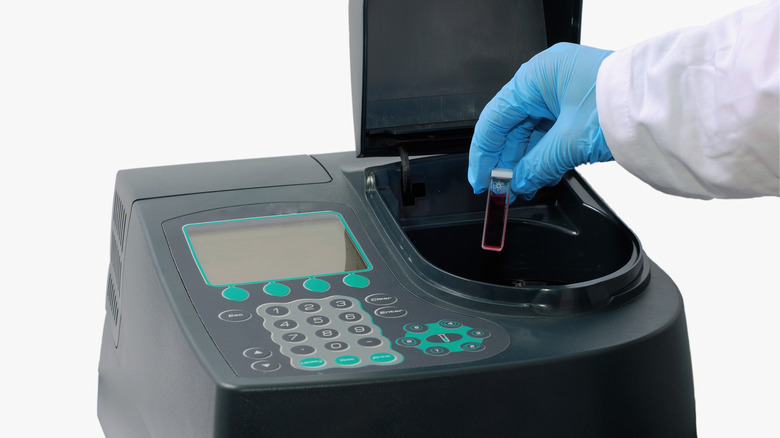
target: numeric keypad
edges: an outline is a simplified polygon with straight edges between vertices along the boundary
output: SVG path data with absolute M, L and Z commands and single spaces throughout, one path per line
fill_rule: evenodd
M 392 365 L 403 361 L 403 356 L 392 349 L 392 343 L 382 335 L 380 327 L 374 324 L 370 314 L 364 311 L 357 299 L 345 296 L 331 296 L 323 299 L 303 299 L 286 303 L 268 303 L 257 307 L 257 313 L 263 320 L 263 327 L 270 331 L 273 342 L 279 345 L 282 355 L 289 357 L 292 367 L 303 370 L 317 370 L 337 367 L 342 368 L 372 365 Z

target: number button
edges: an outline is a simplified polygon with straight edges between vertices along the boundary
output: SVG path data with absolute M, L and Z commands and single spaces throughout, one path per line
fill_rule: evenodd
M 292 333 L 285 333 L 282 337 L 283 340 L 287 342 L 293 343 L 297 343 L 305 341 L 307 339 L 305 335 L 302 333 L 294 332 Z
M 339 332 L 335 330 L 331 329 L 321 329 L 315 332 L 318 337 L 326 339 L 334 338 L 339 336 Z
M 334 351 L 341 351 L 346 350 L 349 346 L 349 345 L 343 342 L 330 342 L 324 345 L 327 350 Z
M 267 315 L 279 317 L 289 314 L 289 309 L 283 306 L 280 306 L 276 305 L 278 306 L 274 306 L 268 307 L 265 311 Z
M 321 306 L 319 304 L 311 302 L 304 302 L 306 303 L 301 303 L 298 307 L 299 310 L 306 313 L 313 313 L 317 312 L 321 310 Z
M 277 328 L 283 330 L 290 330 L 296 328 L 298 325 L 296 321 L 289 319 L 284 319 L 276 321 L 272 324 Z
M 307 323 L 314 326 L 322 326 L 327 325 L 330 323 L 330 319 L 324 316 L 313 316 L 306 319 Z
M 353 303 L 351 301 L 344 299 L 335 299 L 330 302 L 330 304 L 333 308 L 340 309 L 347 309 L 351 307 L 352 307 Z
M 340 313 L 339 317 L 342 321 L 349 322 L 356 322 L 361 320 L 363 316 L 359 313 L 355 312 L 345 312 L 341 314 Z
M 370 333 L 372 330 L 372 328 L 366 325 L 353 325 L 348 328 L 348 332 L 358 335 L 364 335 Z

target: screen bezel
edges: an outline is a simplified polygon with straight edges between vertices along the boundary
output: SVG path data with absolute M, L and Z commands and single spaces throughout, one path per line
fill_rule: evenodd
M 190 254 L 205 284 L 214 287 L 224 287 L 253 284 L 258 284 L 319 277 L 346 275 L 370 271 L 372 267 L 368 257 L 345 220 L 342 214 L 336 211 L 326 210 L 328 211 L 320 211 L 249 217 L 201 222 L 187 223 L 181 227 Z M 272 226 L 282 224 L 287 220 L 291 219 L 295 221 L 308 218 L 319 219 L 325 215 L 332 216 L 338 220 L 354 249 L 355 254 L 359 256 L 365 268 L 330 272 L 313 272 L 300 275 L 291 275 L 274 278 L 259 277 L 248 281 L 244 279 L 234 282 L 213 282 L 209 280 L 209 276 L 200 259 L 188 231 L 194 227 L 217 227 L 221 224 L 249 223 L 251 221 L 259 221 L 266 220 L 275 222 L 268 225 Z

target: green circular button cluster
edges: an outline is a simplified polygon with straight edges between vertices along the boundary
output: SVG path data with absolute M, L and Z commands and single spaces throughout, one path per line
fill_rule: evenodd
M 406 333 L 403 337 L 396 339 L 395 344 L 404 347 L 422 349 L 426 354 L 435 355 L 444 355 L 461 351 L 476 352 L 484 350 L 484 339 L 490 337 L 488 330 L 476 329 L 463 325 L 460 321 L 452 320 L 441 320 L 435 323 L 423 324 L 411 323 L 403 327 Z
M 291 294 L 291 288 L 284 284 L 272 281 L 263 286 L 263 292 L 271 296 L 278 297 L 283 297 Z M 322 293 L 327 292 L 332 286 L 325 280 L 316 277 L 312 277 L 305 280 L 303 284 L 305 289 L 313 292 Z M 222 291 L 222 296 L 227 299 L 233 301 L 245 301 L 249 296 L 249 292 L 246 290 L 237 286 L 230 286 Z M 352 273 L 345 276 L 343 282 L 348 286 L 355 288 L 365 288 L 370 284 L 370 280 L 364 276 Z

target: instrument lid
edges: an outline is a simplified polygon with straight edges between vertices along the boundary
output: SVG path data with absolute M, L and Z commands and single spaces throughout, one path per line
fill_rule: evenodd
M 581 16 L 581 1 L 565 0 L 351 0 L 350 5 L 350 27 L 353 97 L 358 156 L 395 156 L 401 146 L 411 155 L 467 152 L 474 126 L 484 106 L 514 75 L 520 65 L 550 45 L 560 41 L 579 42 Z

